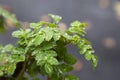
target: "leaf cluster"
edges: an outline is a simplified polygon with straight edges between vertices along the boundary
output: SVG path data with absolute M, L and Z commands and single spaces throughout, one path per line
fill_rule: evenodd
M 49 80 L 80 80 L 75 76 L 70 74 L 69 72 L 73 70 L 73 64 L 75 64 L 77 60 L 76 59 L 75 57 L 67 52 L 66 45 L 71 44 L 75 45 L 78 47 L 80 54 L 84 56 L 86 60 L 91 61 L 93 65 L 93 67 L 96 67 L 97 65 L 98 60 L 96 56 L 95 54 L 94 56 L 94 51 L 89 41 L 82 37 L 86 36 L 84 35 L 86 34 L 85 29 L 86 23 L 82 23 L 78 21 L 75 21 L 71 23 L 69 28 L 65 31 L 62 31 L 60 30 L 58 25 L 62 18 L 61 16 L 50 14 L 48 15 L 52 18 L 53 22 L 46 22 L 42 21 L 35 23 L 30 23 L 30 27 L 29 29 L 25 29 L 21 28 L 18 30 L 13 32 L 12 35 L 14 37 L 18 39 L 16 46 L 11 45 L 11 44 L 4 46 L 0 46 L 0 76 L 6 76 L 10 78 L 11 79 L 21 80 L 25 79 L 25 75 L 23 74 L 27 73 L 31 78 L 35 79 L 37 74 L 46 75 L 51 79 Z M 22 62 L 22 68 L 18 75 L 14 77 L 13 75 L 14 75 L 17 69 L 19 69 L 17 65 Z M 8 18 L 9 13 L 5 13 L 7 14 L 5 16 Z M 0 11 L 2 10 L 0 7 Z

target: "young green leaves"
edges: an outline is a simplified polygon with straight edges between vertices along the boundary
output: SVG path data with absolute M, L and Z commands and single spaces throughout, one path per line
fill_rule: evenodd
M 94 67 L 98 66 L 97 65 L 98 60 L 96 55 L 94 55 L 94 51 L 89 41 L 82 37 L 86 36 L 84 35 L 86 34 L 85 29 L 86 24 L 78 21 L 75 21 L 71 23 L 69 28 L 65 31 L 60 30 L 58 26 L 58 25 L 61 20 L 63 18 L 57 15 L 49 14 L 53 21 L 51 24 L 51 22 L 47 22 L 41 21 L 37 23 L 30 23 L 30 29 L 20 29 L 12 33 L 12 36 L 18 39 L 17 46 L 15 47 L 10 45 L 4 46 L 6 47 L 0 46 L 0 52 L 1 50 L 0 57 L 0 61 L 4 61 L 2 62 L 4 63 L 0 63 L 0 75 L 2 76 L 5 74 L 4 71 L 8 74 L 12 75 L 17 68 L 16 64 L 20 62 L 24 62 L 24 68 L 28 68 L 27 69 L 23 69 L 25 73 L 25 71 L 32 77 L 38 74 L 39 73 L 43 75 L 48 75 L 50 79 L 55 80 L 79 80 L 77 77 L 69 74 L 67 73 L 73 70 L 73 69 L 72 65 L 76 63 L 77 59 L 71 54 L 70 55 L 67 51 L 66 45 L 71 44 L 73 44 L 77 46 L 79 50 L 80 54 L 84 56 L 86 60 L 91 61 L 92 61 Z M 10 57 L 10 60 L 6 62 L 4 62 L 6 59 L 7 61 L 6 56 L 7 56 L 9 60 Z M 9 69 L 9 71 L 5 71 L 6 69 L 6 64 Z M 29 58 L 27 57 L 28 55 L 29 57 Z M 12 61 L 11 63 L 9 62 Z
M 62 19 L 62 17 L 57 15 L 50 14 L 48 15 L 52 18 L 53 22 L 54 23 L 58 24 Z
M 94 68 L 97 67 L 98 59 L 96 55 L 94 55 L 94 51 L 92 47 L 90 42 L 84 38 L 81 38 L 82 35 L 82 37 L 85 36 L 86 32 L 85 33 L 85 28 L 87 24 L 86 23 L 82 23 L 78 21 L 75 21 L 71 23 L 70 26 L 72 26 L 68 29 L 68 33 L 70 34 L 73 34 L 72 43 L 76 45 L 78 47 L 80 54 L 84 55 L 85 59 L 89 61 L 93 61 L 92 62 Z
M 3 46 L 0 50 L 0 77 L 3 76 L 13 75 L 16 68 L 17 63 L 21 62 L 25 60 L 24 49 L 22 52 L 21 48 L 19 49 L 20 48 L 15 48 L 13 45 L 9 44 L 5 46 Z
M 86 23 L 82 23 L 78 21 L 75 21 L 70 24 L 71 27 L 67 30 L 71 33 L 74 33 L 80 35 L 81 36 L 85 36 L 86 31 L 85 33 L 85 31 Z
M 79 49 L 80 54 L 84 55 L 85 59 L 89 61 L 92 61 L 93 67 L 96 68 L 97 67 L 98 59 L 96 55 L 94 54 L 94 50 L 93 50 L 91 45 L 89 41 L 83 38 L 80 39 L 82 40 L 76 43 L 76 44 Z

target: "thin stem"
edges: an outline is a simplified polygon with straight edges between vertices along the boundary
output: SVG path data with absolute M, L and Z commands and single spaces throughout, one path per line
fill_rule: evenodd
M 23 80 L 20 78 L 22 78 L 26 69 L 26 67 L 30 58 L 30 55 L 27 55 L 26 59 L 23 65 L 23 67 L 16 79 L 17 80 Z
M 48 76 L 47 80 L 51 80 L 49 76 Z

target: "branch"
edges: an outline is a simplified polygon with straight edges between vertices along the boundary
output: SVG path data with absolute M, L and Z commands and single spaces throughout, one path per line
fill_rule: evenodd
M 26 69 L 26 67 L 29 61 L 30 57 L 30 55 L 27 55 L 26 59 L 23 65 L 23 67 L 21 71 L 17 77 L 16 80 L 21 80 L 21 79 L 23 76 Z

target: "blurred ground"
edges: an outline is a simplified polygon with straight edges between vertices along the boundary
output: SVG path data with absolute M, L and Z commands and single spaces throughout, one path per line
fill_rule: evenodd
M 71 45 L 67 48 L 69 48 L 69 52 L 75 54 L 78 59 L 78 64 L 75 65 L 76 67 L 75 71 L 72 73 L 74 73 L 79 76 L 81 80 L 120 80 L 120 75 L 119 77 L 120 71 L 120 48 L 120 36 L 119 38 L 120 30 L 120 0 L 0 0 L 0 5 L 6 5 L 10 7 L 11 7 L 12 11 L 16 14 L 18 19 L 22 21 L 29 22 L 38 21 L 41 19 L 49 20 L 48 19 L 46 15 L 49 13 L 60 15 L 63 17 L 63 23 L 59 24 L 63 26 L 62 28 L 65 29 L 65 26 L 70 26 L 68 25 L 71 21 L 75 20 L 79 20 L 83 22 L 87 22 L 89 26 L 88 25 L 87 32 L 87 39 L 91 41 L 94 48 L 99 58 L 99 64 L 97 69 L 95 70 L 92 69 L 92 65 L 88 62 L 85 61 L 83 57 L 80 56 L 74 46 Z M 11 42 L 14 43 L 15 41 L 14 39 L 10 37 L 10 34 L 12 30 L 8 30 L 5 36 L 0 34 L 0 43 L 6 44 Z

